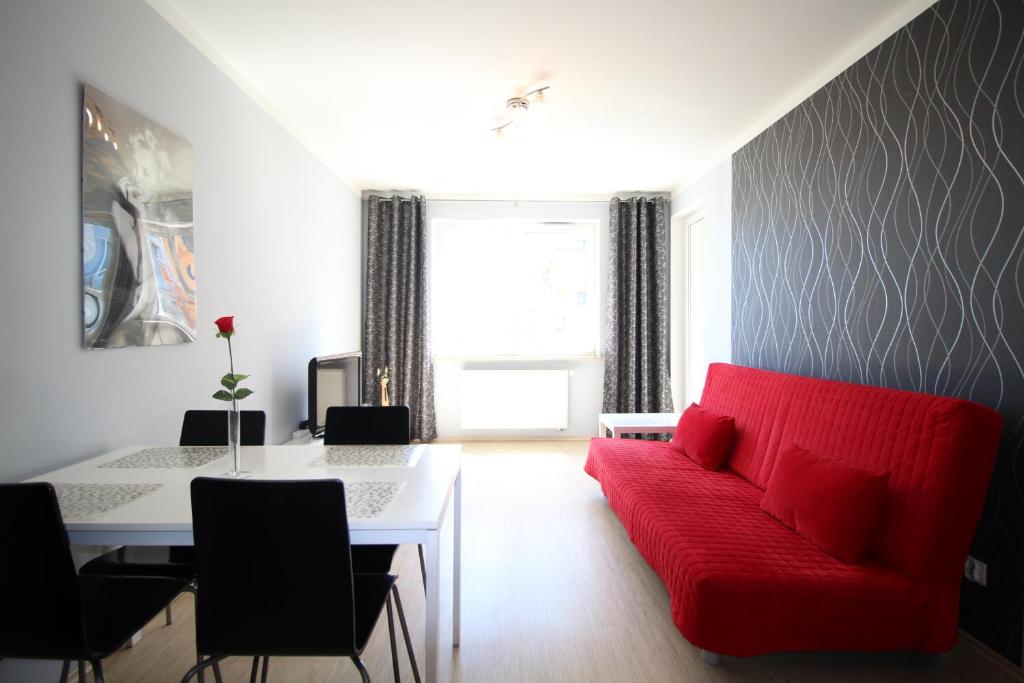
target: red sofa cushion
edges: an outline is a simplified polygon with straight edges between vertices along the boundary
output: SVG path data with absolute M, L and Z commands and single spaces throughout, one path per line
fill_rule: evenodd
M 694 403 L 689 406 L 681 415 L 671 441 L 672 445 L 707 470 L 717 470 L 723 465 L 731 450 L 735 439 L 735 423 L 733 418 L 709 411 Z
M 795 445 L 789 445 L 780 452 L 761 503 L 762 509 L 837 559 L 851 563 L 860 563 L 878 526 L 884 509 L 889 473 L 876 473 L 853 467 L 839 461 L 821 457 Z
M 919 649 L 926 612 L 910 579 L 873 561 L 855 565 L 840 562 L 760 510 L 761 490 L 729 470 L 709 472 L 687 458 L 682 458 L 669 443 L 616 439 L 592 439 L 585 470 L 597 479 L 634 545 L 668 588 L 673 621 L 692 644 L 724 655 L 747 656 L 779 651 L 842 649 L 865 650 Z

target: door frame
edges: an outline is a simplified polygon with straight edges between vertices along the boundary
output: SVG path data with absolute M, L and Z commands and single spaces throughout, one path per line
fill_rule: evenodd
M 689 335 L 689 320 L 691 312 L 691 291 L 689 266 L 691 233 L 689 229 L 693 224 L 706 219 L 705 207 L 702 201 L 686 207 L 672 215 L 670 225 L 669 248 L 670 258 L 669 327 L 670 331 L 669 344 L 670 374 L 674 407 L 677 412 L 685 409 L 687 400 L 698 402 L 700 397 L 687 397 L 686 392 L 691 346 Z M 676 283 L 673 276 L 677 259 L 681 260 L 682 282 Z M 681 358 L 674 353 L 676 348 L 682 349 Z M 682 333 L 678 345 L 675 340 L 678 332 Z M 681 298 L 681 302 L 675 301 L 675 294 Z

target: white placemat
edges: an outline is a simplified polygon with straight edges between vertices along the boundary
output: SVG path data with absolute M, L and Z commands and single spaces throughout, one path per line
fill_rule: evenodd
M 341 446 L 336 445 L 327 447 L 325 456 L 314 461 L 310 466 L 319 467 L 331 466 L 342 467 L 414 467 L 419 458 L 421 449 L 411 445 L 349 445 Z
M 406 482 L 354 482 L 344 484 L 347 514 L 348 518 L 369 519 L 380 517 L 404 486 Z
M 101 484 L 83 483 L 54 483 L 62 515 L 65 519 L 87 517 L 104 513 L 133 501 L 143 495 L 153 492 L 160 488 L 162 484 L 117 484 L 105 483 Z
M 147 448 L 134 452 L 112 461 L 98 466 L 102 468 L 145 469 L 192 469 L 202 467 L 230 453 L 227 446 L 168 446 Z

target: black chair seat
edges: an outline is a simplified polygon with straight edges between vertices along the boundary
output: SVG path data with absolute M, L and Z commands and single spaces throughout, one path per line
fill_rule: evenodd
M 101 660 L 119 648 L 178 595 L 188 585 L 186 580 L 162 577 L 112 576 L 82 576 L 76 572 L 54 486 L 47 483 L 0 484 L 0 546 L 13 554 L 7 562 L 0 562 L 0 581 L 7 589 L 0 615 L 0 658 L 52 659 L 63 660 L 65 673 L 72 660 L 91 661 L 96 681 L 104 681 Z
M 161 577 L 115 577 L 81 576 L 80 581 L 88 651 L 76 656 L 62 655 L 64 659 L 92 659 L 104 658 L 118 649 L 143 627 L 184 589 L 188 582 L 184 580 Z
M 397 580 L 396 576 L 385 574 L 381 575 L 365 574 L 354 576 L 355 614 L 355 643 L 357 650 L 360 654 L 365 647 L 384 608 L 390 590 Z
M 91 560 L 80 568 L 79 573 L 85 575 L 168 577 L 190 582 L 195 578 L 194 557 L 194 549 L 189 546 L 125 546 L 111 551 Z
M 234 480 L 200 477 L 191 481 L 191 491 L 197 574 L 196 630 L 197 650 L 212 657 L 189 670 L 182 683 L 227 656 L 253 656 L 251 680 L 255 680 L 261 660 L 265 677 L 271 656 L 343 656 L 351 658 L 365 683 L 370 679 L 360 657 L 382 613 L 386 611 L 394 672 L 399 670 L 392 605 L 393 595 L 408 653 L 418 681 L 413 651 L 393 574 L 353 574 L 344 489 L 341 480 Z
M 390 572 L 394 557 L 398 549 L 398 545 L 355 545 L 351 549 L 353 572 L 357 574 L 386 574 Z

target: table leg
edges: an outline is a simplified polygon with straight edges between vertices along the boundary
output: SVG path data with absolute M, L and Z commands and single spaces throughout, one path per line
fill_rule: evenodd
M 424 680 L 428 683 L 436 683 L 439 679 L 440 625 L 440 572 L 441 568 L 439 548 L 440 541 L 439 530 L 427 530 L 424 546 L 427 574 L 425 628 L 425 661 Z
M 462 485 L 460 472 L 455 479 L 454 504 L 454 511 L 453 570 L 453 646 L 458 647 L 460 643 L 461 623 L 461 529 Z

